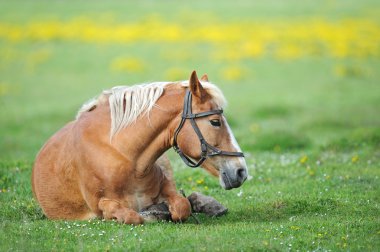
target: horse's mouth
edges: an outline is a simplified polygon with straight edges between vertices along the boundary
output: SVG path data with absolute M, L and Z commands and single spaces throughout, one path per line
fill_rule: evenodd
M 244 182 L 247 179 L 245 178 L 235 178 L 235 179 L 230 177 L 226 171 L 222 171 L 220 175 L 223 182 L 222 184 L 221 182 L 222 187 L 226 190 L 231 190 L 231 189 L 240 187 Z

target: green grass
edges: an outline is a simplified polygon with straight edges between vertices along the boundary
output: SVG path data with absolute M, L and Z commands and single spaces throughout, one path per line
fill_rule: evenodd
M 206 44 L 179 44 L 152 43 L 104 45 L 62 41 L 27 41 L 15 43 L 0 40 L 0 251 L 132 251 L 136 250 L 213 251 L 292 250 L 307 251 L 378 251 L 380 247 L 380 119 L 379 115 L 380 97 L 380 60 L 376 58 L 335 58 L 311 57 L 294 60 L 258 59 L 245 59 L 235 62 L 201 57 L 213 46 Z M 219 85 L 225 94 L 229 103 L 226 113 L 235 134 L 245 153 L 252 178 L 239 189 L 223 191 L 217 181 L 200 169 L 186 168 L 175 154 L 170 152 L 178 188 L 184 188 L 186 192 L 199 191 L 213 196 L 229 208 L 229 214 L 219 218 L 210 218 L 200 215 L 201 224 L 197 226 L 192 218 L 184 224 L 158 223 L 134 227 L 99 220 L 87 221 L 52 221 L 45 218 L 32 195 L 30 181 L 31 170 L 35 155 L 48 137 L 73 118 L 77 110 L 83 102 L 111 86 L 149 81 L 165 80 L 167 69 L 179 66 L 189 72 L 180 79 L 187 78 L 193 69 L 208 73 L 211 80 Z M 306 1 L 301 4 L 297 1 L 280 4 L 273 0 L 252 4 L 248 1 L 193 1 L 185 3 L 174 3 L 170 1 L 150 2 L 95 1 L 55 2 L 0 1 L 0 22 L 24 23 L 30 20 L 70 19 L 77 16 L 87 15 L 94 18 L 110 13 L 121 22 L 143 20 L 146 16 L 156 13 L 172 21 L 184 15 L 189 18 L 195 13 L 203 20 L 216 17 L 224 22 L 246 19 L 270 20 L 276 18 L 301 20 L 308 17 L 323 16 L 330 20 L 348 17 L 368 17 L 378 20 L 379 8 L 378 1 Z M 115 72 L 110 69 L 110 63 L 115 57 L 128 55 L 143 59 L 149 66 L 142 72 Z M 222 69 L 237 65 L 245 69 L 246 74 L 238 81 L 224 80 Z M 173 60 L 165 56 L 167 52 L 180 53 L 190 50 L 196 56 L 183 60 Z M 34 56 L 47 50 L 52 54 L 46 61 L 34 63 Z M 336 66 L 345 68 L 343 76 L 335 75 Z

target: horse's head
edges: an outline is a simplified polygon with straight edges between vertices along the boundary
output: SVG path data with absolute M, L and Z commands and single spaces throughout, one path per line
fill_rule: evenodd
M 185 96 L 184 109 L 182 115 L 182 120 L 175 133 L 174 140 L 174 147 L 180 155 L 187 165 L 195 167 L 200 165 L 212 174 L 219 177 L 220 185 L 227 190 L 241 186 L 247 177 L 247 168 L 245 160 L 240 148 L 234 137 L 226 119 L 221 110 L 225 103 L 225 99 L 222 93 L 216 86 L 209 83 L 206 74 L 199 81 L 195 71 L 191 75 L 189 82 L 189 90 Z

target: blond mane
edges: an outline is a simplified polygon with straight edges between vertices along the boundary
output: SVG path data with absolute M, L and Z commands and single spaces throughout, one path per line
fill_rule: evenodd
M 96 107 L 99 104 L 108 100 L 110 108 L 111 120 L 110 139 L 122 129 L 135 122 L 140 115 L 144 115 L 150 112 L 163 93 L 165 87 L 172 82 L 154 82 L 154 83 L 134 85 L 135 86 L 117 86 L 103 92 L 96 98 L 94 98 L 82 105 L 77 114 L 76 119 L 77 119 L 85 112 L 90 111 Z M 201 82 L 202 85 L 211 96 L 216 105 L 220 108 L 226 107 L 226 101 L 222 92 L 216 85 L 208 82 Z M 189 81 L 181 81 L 180 83 L 182 87 L 189 87 Z

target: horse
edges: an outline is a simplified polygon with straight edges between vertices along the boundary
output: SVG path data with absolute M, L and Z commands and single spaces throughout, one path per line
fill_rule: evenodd
M 70 122 L 57 132 L 48 140 L 37 154 L 32 173 L 32 187 L 34 195 L 46 216 L 50 219 L 85 220 L 94 218 L 113 219 L 126 224 L 141 224 L 145 220 L 137 213 L 143 208 L 163 202 L 168 205 L 171 217 L 174 222 L 185 221 L 191 213 L 189 200 L 177 192 L 170 163 L 165 153 L 172 146 L 185 162 L 190 167 L 202 166 L 206 171 L 219 178 L 220 185 L 227 190 L 241 186 L 248 176 L 245 158 L 230 129 L 222 109 L 226 105 L 226 101 L 220 89 L 209 81 L 206 74 L 199 80 L 194 70 L 188 81 L 170 82 L 159 82 L 130 86 L 118 86 L 104 91 L 97 97 L 84 104 L 80 109 L 75 120 Z

